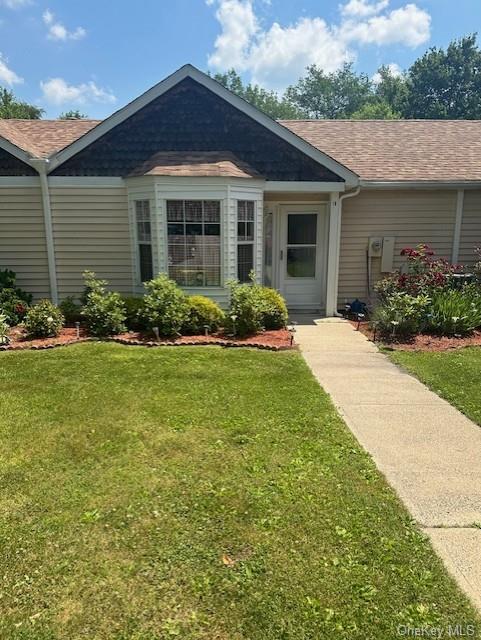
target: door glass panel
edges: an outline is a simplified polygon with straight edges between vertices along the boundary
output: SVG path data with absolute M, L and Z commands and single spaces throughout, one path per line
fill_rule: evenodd
M 312 247 L 288 247 L 287 252 L 287 275 L 291 277 L 311 278 L 315 277 L 316 255 L 316 246 Z
M 287 245 L 315 245 L 317 236 L 317 214 L 288 214 L 288 222 Z

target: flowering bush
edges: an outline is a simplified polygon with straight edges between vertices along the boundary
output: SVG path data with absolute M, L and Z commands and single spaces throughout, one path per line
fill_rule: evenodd
M 58 335 L 64 323 L 64 317 L 58 307 L 48 300 L 41 300 L 39 303 L 30 308 L 26 315 L 24 323 L 28 337 L 35 338 L 54 337 Z
M 167 336 L 172 336 L 180 334 L 181 329 L 188 317 L 189 308 L 186 295 L 178 285 L 165 274 L 159 274 L 158 276 L 145 284 L 147 292 L 144 298 L 144 305 L 143 316 L 149 328 L 158 327 L 160 335 Z
M 108 292 L 106 289 L 107 282 L 96 278 L 95 273 L 88 271 L 83 273 L 85 285 L 85 303 L 81 312 L 86 321 L 90 333 L 96 336 L 103 336 L 115 334 L 125 331 L 125 318 L 126 320 L 125 308 L 120 295 L 115 292 Z
M 416 296 L 421 294 L 430 295 L 435 291 L 452 287 L 455 281 L 452 274 L 464 271 L 464 267 L 460 265 L 455 265 L 444 259 L 435 257 L 434 251 L 427 244 L 421 244 L 414 248 L 404 248 L 401 252 L 401 256 L 407 257 L 407 273 L 396 272 L 379 281 L 375 286 L 375 290 L 381 302 L 385 300 L 395 292 L 405 292 L 412 296 Z
M 428 296 L 424 294 L 413 296 L 405 292 L 394 292 L 387 297 L 375 310 L 373 316 L 373 322 L 380 334 L 392 337 L 405 337 L 413 335 L 422 331 L 426 324 L 427 311 L 430 300 Z
M 7 269 L 0 272 L 0 312 L 6 317 L 6 321 L 10 326 L 14 326 L 20 323 L 24 318 L 32 299 L 31 295 L 20 288 L 16 286 L 16 274 L 12 271 Z

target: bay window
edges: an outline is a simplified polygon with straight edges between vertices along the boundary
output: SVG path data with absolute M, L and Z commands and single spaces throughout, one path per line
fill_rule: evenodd
M 139 272 L 141 283 L 153 279 L 152 243 L 150 211 L 150 204 L 149 200 L 135 200 L 135 210 L 137 241 Z
M 189 287 L 198 287 L 221 286 L 221 246 L 220 213 L 221 208 L 219 200 L 167 200 L 167 228 L 168 262 L 169 277 L 182 286 Z
M 237 200 L 237 277 L 240 282 L 248 282 L 250 273 L 254 267 L 254 236 L 255 208 L 254 201 L 246 200 Z

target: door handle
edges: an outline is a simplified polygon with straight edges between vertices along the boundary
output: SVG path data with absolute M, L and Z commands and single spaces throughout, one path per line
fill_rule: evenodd
M 283 258 L 283 250 L 280 250 L 280 259 L 282 262 Z

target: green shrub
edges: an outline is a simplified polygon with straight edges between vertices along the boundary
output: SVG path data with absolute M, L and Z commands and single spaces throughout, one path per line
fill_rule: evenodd
M 221 308 L 212 300 L 204 296 L 198 295 L 194 296 L 189 296 L 187 300 L 188 308 L 188 316 L 182 328 L 182 334 L 195 335 L 204 334 L 206 324 L 209 328 L 209 332 L 214 333 L 224 324 L 225 315 Z
M 144 285 L 147 291 L 144 297 L 144 306 L 143 317 L 147 324 L 148 328 L 158 327 L 160 334 L 164 336 L 171 336 L 179 334 L 188 317 L 189 308 L 186 295 L 174 281 L 169 279 L 166 274 L 161 274 Z
M 10 329 L 6 316 L 0 313 L 0 345 L 6 345 L 10 342 L 9 333 L 9 329 Z
M 81 307 L 80 305 L 75 303 L 75 300 L 73 296 L 68 296 L 58 305 L 65 319 L 66 325 L 72 325 L 76 322 L 80 322 L 82 320 Z
M 256 289 L 255 295 L 259 298 L 261 310 L 261 323 L 265 329 L 278 329 L 286 327 L 288 318 L 288 313 L 285 301 L 281 294 L 274 289 L 258 285 L 254 285 Z
M 143 297 L 127 296 L 123 296 L 122 300 L 124 304 L 126 313 L 126 324 L 128 329 L 132 331 L 139 331 L 147 328 L 146 321 L 144 317 L 144 301 Z
M 250 278 L 251 282 L 242 284 L 237 281 L 227 283 L 230 290 L 230 303 L 228 312 L 226 316 L 226 329 L 230 332 L 241 337 L 257 333 L 264 329 L 273 329 L 285 327 L 287 323 L 287 309 L 284 300 L 280 294 L 276 291 L 256 283 L 255 274 L 251 271 Z
M 426 322 L 427 311 L 430 300 L 428 296 L 424 295 L 413 296 L 403 292 L 398 292 L 390 295 L 375 309 L 372 320 L 379 333 L 393 337 L 406 337 L 419 333 L 425 328 Z
M 7 323 L 11 326 L 19 324 L 24 318 L 32 299 L 32 295 L 28 293 L 16 286 L 16 275 L 12 270 L 5 269 L 0 272 L 0 311 L 6 318 Z
M 479 287 L 474 285 L 468 285 L 460 290 L 449 290 L 441 291 L 432 296 L 431 303 L 429 306 L 427 320 L 427 330 L 436 333 L 443 335 L 465 335 L 470 333 L 475 329 L 481 327 L 481 293 Z
M 64 317 L 59 308 L 50 301 L 45 299 L 30 308 L 26 315 L 24 324 L 28 337 L 35 338 L 50 337 L 54 337 L 59 334 L 64 322 Z
M 244 283 L 242 284 L 237 281 L 227 283 L 230 290 L 230 301 L 228 313 L 226 315 L 225 327 L 228 332 L 241 337 L 257 333 L 262 330 L 262 310 L 258 296 L 256 296 L 256 291 L 254 283 Z
M 119 293 L 106 291 L 107 281 L 97 279 L 93 272 L 87 271 L 83 273 L 85 284 L 85 304 L 82 309 L 82 315 L 85 319 L 90 333 L 99 337 L 123 332 L 126 328 L 124 323 L 126 319 L 125 306 Z

